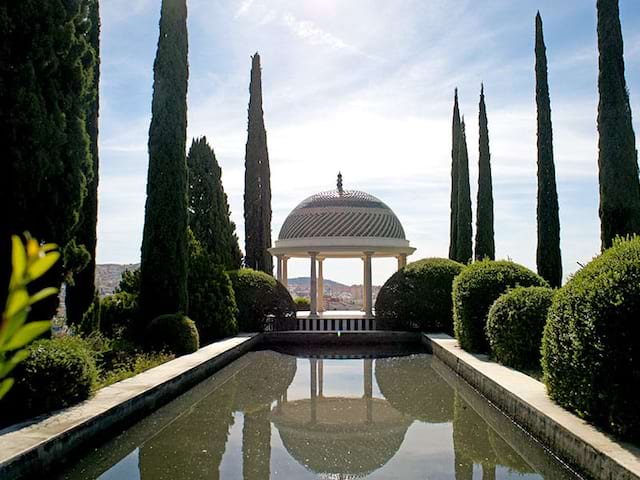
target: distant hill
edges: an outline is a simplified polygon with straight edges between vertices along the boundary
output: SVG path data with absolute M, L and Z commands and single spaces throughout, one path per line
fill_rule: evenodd
M 100 296 L 105 296 L 113 293 L 119 284 L 122 274 L 126 269 L 131 271 L 139 268 L 141 264 L 98 264 L 96 267 L 96 287 Z
M 290 287 L 296 286 L 299 287 L 304 287 L 309 288 L 310 281 L 310 277 L 298 277 L 294 278 L 289 278 L 288 283 Z M 331 288 L 344 289 L 349 288 L 349 286 L 326 278 L 323 280 L 325 288 Z

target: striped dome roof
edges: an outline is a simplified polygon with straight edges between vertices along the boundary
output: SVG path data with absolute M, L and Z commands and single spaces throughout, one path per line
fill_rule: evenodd
M 398 239 L 405 240 L 405 232 L 400 222 L 392 210 L 379 199 L 365 192 L 354 190 L 343 190 L 339 189 L 319 193 L 309 197 L 299 204 L 287 217 L 279 233 L 279 240 L 326 237 L 358 237 Z

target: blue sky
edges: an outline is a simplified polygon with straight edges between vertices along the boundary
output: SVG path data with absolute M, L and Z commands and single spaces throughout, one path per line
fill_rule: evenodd
M 536 128 L 534 58 L 534 17 L 539 8 L 543 17 L 548 57 L 564 270 L 568 275 L 599 252 L 597 165 L 597 57 L 595 0 L 392 0 L 219 0 L 189 0 L 190 68 L 188 137 L 206 135 L 215 150 L 243 248 L 243 215 L 242 206 L 250 57 L 257 50 L 262 56 L 264 105 L 272 176 L 274 241 L 288 212 L 308 195 L 333 188 L 338 170 L 344 174 L 345 188 L 364 190 L 382 199 L 397 213 L 416 252 L 412 259 L 448 255 L 451 112 L 454 87 L 459 87 L 461 110 L 466 117 L 474 212 L 477 177 L 478 100 L 481 81 L 485 86 L 494 184 L 496 253 L 499 258 L 509 258 L 535 269 L 536 231 Z M 100 135 L 101 170 L 98 263 L 131 263 L 139 261 L 144 213 L 153 64 L 158 34 L 160 0 L 109 0 L 102 3 L 102 69 Z M 620 0 L 627 77 L 636 132 L 640 132 L 640 4 L 635 0 Z M 361 261 L 325 261 L 325 276 L 346 283 L 362 283 Z M 392 260 L 375 260 L 373 268 L 374 283 L 381 284 L 395 270 Z M 290 261 L 289 276 L 309 275 L 307 261 Z

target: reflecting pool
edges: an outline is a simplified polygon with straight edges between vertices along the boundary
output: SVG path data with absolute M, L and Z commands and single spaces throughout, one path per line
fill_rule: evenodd
M 303 358 L 270 351 L 256 351 L 245 355 L 180 397 L 82 458 L 56 478 L 62 479 L 145 480 L 247 479 L 445 479 L 576 479 L 572 473 L 431 355 L 419 354 L 386 358 L 333 358 L 326 356 Z

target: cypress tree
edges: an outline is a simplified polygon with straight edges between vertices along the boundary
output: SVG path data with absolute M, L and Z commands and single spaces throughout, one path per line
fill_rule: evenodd
M 611 246 L 614 237 L 640 233 L 640 184 L 638 176 L 637 152 L 632 124 L 629 97 L 624 74 L 623 43 L 619 13 L 618 0 L 597 0 L 597 25 L 599 56 L 599 77 L 598 81 L 599 95 L 598 115 L 599 147 L 599 166 L 601 239 L 603 249 Z
M 213 150 L 208 143 L 206 137 L 193 140 L 187 158 L 189 177 L 189 225 L 196 239 L 207 254 L 214 258 L 214 262 L 229 270 L 240 269 L 242 259 L 238 244 L 238 239 L 235 233 L 235 225 L 230 219 L 230 213 L 227 196 L 222 185 L 221 177 L 222 173 L 217 161 Z
M 245 265 L 256 270 L 260 270 L 272 275 L 273 271 L 273 263 L 271 255 L 267 250 L 271 245 L 271 208 L 270 173 L 266 134 L 262 104 L 262 91 L 260 57 L 257 52 L 252 58 L 252 63 L 250 87 L 250 99 L 248 113 L 248 134 L 245 159 L 245 182 L 244 205 L 245 233 Z
M 149 133 L 149 159 L 147 191 L 140 274 L 140 307 L 143 319 L 148 322 L 160 314 L 187 312 L 187 219 L 188 218 L 186 148 L 188 67 L 187 7 L 185 0 L 163 0 L 161 7 L 160 32 L 154 68 L 154 79 L 151 123 Z
M 457 226 L 458 204 L 458 178 L 459 172 L 458 161 L 461 129 L 460 126 L 460 117 L 458 101 L 458 92 L 456 87 L 454 95 L 454 102 L 452 126 L 452 156 L 451 179 L 450 219 L 450 235 L 449 258 L 454 260 L 458 259 L 456 250 L 457 240 Z
M 475 259 L 480 260 L 487 258 L 495 260 L 494 223 L 492 181 L 488 129 L 484 91 L 483 84 L 481 90 L 479 108 L 479 169 L 477 203 L 475 250 Z
M 90 81 L 91 55 L 83 29 L 87 14 L 80 2 L 25 0 L 20 2 L 1 2 L 0 7 L 0 140 L 3 172 L 0 176 L 0 263 L 0 299 L 4 305 L 9 275 L 10 235 L 28 231 L 38 240 L 57 243 L 66 250 L 73 239 L 86 189 L 86 175 L 90 158 L 85 116 Z M 53 317 L 57 307 L 57 297 L 53 296 L 35 305 L 32 313 L 40 319 Z M 63 268 L 60 262 L 32 287 L 59 286 L 62 280 Z
M 84 246 L 90 256 L 86 267 L 74 275 L 73 282 L 67 284 L 65 301 L 66 305 L 67 320 L 72 324 L 79 324 L 83 315 L 92 305 L 95 295 L 95 279 L 97 231 L 98 186 L 99 176 L 98 133 L 99 101 L 100 57 L 100 27 L 99 0 L 85 0 L 88 4 L 88 24 L 87 39 L 93 53 L 93 64 L 91 90 L 86 115 L 86 126 L 89 137 L 89 145 L 92 162 L 87 164 L 89 168 L 85 173 L 87 180 L 87 195 L 83 202 L 80 214 L 80 219 L 76 234 L 76 243 Z
M 552 287 L 560 287 L 562 279 L 562 268 L 560 244 L 560 234 L 559 211 L 554 162 L 551 112 L 547 72 L 547 66 L 546 49 L 544 41 L 542 20 L 539 11 L 536 17 L 536 24 L 535 57 L 537 118 L 538 132 L 537 142 L 538 160 L 537 227 L 538 242 L 537 247 L 537 268 L 539 275 L 549 282 Z
M 468 157 L 464 117 L 461 122 L 458 162 L 459 173 L 458 174 L 458 198 L 457 231 L 456 260 L 462 263 L 467 263 L 473 258 L 473 248 L 472 243 L 473 239 L 472 228 L 472 209 L 470 193 L 470 187 Z

